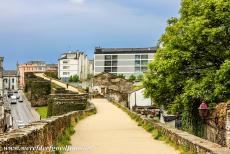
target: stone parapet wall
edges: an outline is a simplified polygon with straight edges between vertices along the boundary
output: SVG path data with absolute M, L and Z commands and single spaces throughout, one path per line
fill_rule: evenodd
M 29 154 L 33 153 L 42 154 L 51 153 L 47 151 L 32 151 L 34 152 L 22 150 L 24 151 L 17 150 L 13 151 L 5 151 L 4 147 L 16 147 L 20 148 L 25 147 L 35 147 L 40 146 L 49 147 L 54 145 L 57 140 L 58 136 L 60 136 L 68 126 L 77 121 L 83 116 L 89 115 L 93 113 L 95 113 L 95 108 L 92 104 L 88 109 L 80 111 L 75 111 L 59 116 L 54 116 L 50 118 L 35 122 L 31 123 L 27 126 L 24 128 L 15 130 L 9 133 L 4 134 L 0 136 L 0 153 L 3 154 Z
M 230 149 L 226 148 L 228 147 L 223 147 L 220 145 L 209 141 L 198 137 L 183 131 L 179 130 L 175 128 L 172 128 L 164 124 L 160 123 L 157 121 L 151 120 L 136 113 L 131 111 L 127 108 L 120 104 L 115 102 L 113 102 L 116 106 L 120 107 L 122 110 L 126 111 L 129 115 L 133 117 L 135 116 L 141 119 L 142 123 L 146 125 L 150 125 L 164 136 L 168 137 L 171 141 L 175 143 L 176 145 L 181 146 L 188 148 L 188 150 L 194 152 L 192 153 L 205 154 L 230 154 Z

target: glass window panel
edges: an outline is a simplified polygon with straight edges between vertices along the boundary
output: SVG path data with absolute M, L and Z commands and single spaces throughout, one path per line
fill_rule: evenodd
M 111 60 L 111 55 L 105 55 L 105 60 Z

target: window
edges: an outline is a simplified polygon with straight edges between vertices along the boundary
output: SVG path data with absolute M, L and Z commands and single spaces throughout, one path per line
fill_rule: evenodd
M 104 72 L 111 72 L 111 67 L 104 67 Z
M 112 67 L 112 72 L 117 72 L 117 67 Z
M 69 61 L 65 60 L 64 59 L 63 64 L 67 64 L 68 62 Z
M 148 60 L 142 60 L 141 63 L 143 65 L 147 65 L 148 64 Z
M 111 66 L 111 61 L 105 61 L 105 66 Z
M 12 83 L 14 83 L 14 78 L 12 78 Z
M 148 59 L 148 55 L 141 55 L 141 59 Z
M 140 67 L 135 67 L 135 72 L 140 72 Z
M 116 61 L 112 61 L 112 66 L 117 66 L 118 62 Z
M 69 72 L 63 72 L 63 75 L 69 75 Z
M 141 71 L 143 72 L 147 71 L 147 67 L 146 66 L 142 66 L 144 67 L 141 67 Z
M 63 66 L 63 69 L 69 69 L 69 66 Z
M 111 55 L 105 55 L 105 60 L 111 60 Z
M 135 59 L 140 59 L 140 55 L 135 55 Z
M 140 66 L 140 60 L 135 60 L 135 66 Z
M 117 60 L 117 55 L 112 55 L 112 59 L 114 60 Z

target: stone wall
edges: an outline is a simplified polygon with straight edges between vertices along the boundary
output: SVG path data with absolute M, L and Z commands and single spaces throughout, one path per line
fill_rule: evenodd
M 5 125 L 6 127 L 5 122 L 5 118 L 4 114 L 5 116 L 4 111 L 4 107 L 0 105 L 0 133 L 3 133 L 5 130 Z
M 71 94 L 65 93 L 67 94 L 51 94 L 48 103 L 48 116 L 52 116 L 64 114 L 69 112 L 79 110 L 83 110 L 87 107 L 88 103 L 88 94 Z
M 27 97 L 31 103 L 32 106 L 35 107 L 39 106 L 43 106 L 47 105 L 47 100 L 48 102 L 49 95 L 51 92 L 51 82 L 43 79 L 36 76 L 32 73 L 25 73 L 25 86 L 24 91 L 27 93 Z
M 3 134 L 5 135 L 0 135 L 0 153 L 3 154 L 31 154 L 32 152 L 23 150 L 23 151 L 18 150 L 10 151 L 11 150 L 6 151 L 5 147 L 16 147 L 20 148 L 27 147 L 37 147 L 42 146 L 46 147 L 53 146 L 57 140 L 58 136 L 60 136 L 69 125 L 77 121 L 80 117 L 89 115 L 95 113 L 95 108 L 94 106 L 90 106 L 89 108 L 83 111 L 76 111 L 72 112 L 59 116 L 54 116 L 50 118 L 36 122 L 31 123 L 27 126 L 24 128 L 15 130 L 9 133 Z M 34 152 L 33 153 L 42 154 L 51 153 L 47 151 L 32 151 Z
M 157 130 L 158 132 L 164 136 L 169 138 L 172 142 L 179 146 L 186 147 L 186 149 L 193 152 L 193 153 L 204 154 L 230 154 L 230 149 L 226 148 L 228 147 L 223 147 L 220 145 L 204 139 L 198 137 L 183 131 L 179 130 L 175 128 L 172 128 L 168 126 L 157 121 L 151 120 L 134 112 L 131 111 L 127 108 L 123 106 L 119 103 L 113 102 L 114 104 L 129 114 L 129 115 L 133 117 L 137 117 L 141 120 L 144 125 L 149 125 L 153 127 L 153 129 Z

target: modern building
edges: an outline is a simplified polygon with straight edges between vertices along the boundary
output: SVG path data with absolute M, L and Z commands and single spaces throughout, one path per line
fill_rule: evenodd
M 18 90 L 18 86 L 19 78 L 18 72 L 15 70 L 4 70 L 3 73 L 3 79 L 4 89 L 11 90 Z
M 89 73 L 93 71 L 89 70 L 91 69 L 89 61 L 86 55 L 82 52 L 76 51 L 78 52 L 73 52 L 63 53 L 58 60 L 58 77 L 65 81 L 67 81 L 70 77 L 71 76 L 78 75 L 81 81 L 82 80 L 87 79 Z
M 51 71 L 57 71 L 57 65 L 53 64 L 47 64 L 43 61 L 30 61 L 24 64 L 18 64 L 17 66 L 19 77 L 19 88 L 23 88 L 25 84 L 24 78 L 24 74 L 27 72 L 42 73 L 42 72 Z
M 94 57 L 94 75 L 98 74 L 102 72 L 107 72 L 111 73 L 115 75 L 123 74 L 124 76 L 128 77 L 133 74 L 136 75 L 143 74 L 147 69 L 147 64 L 154 58 L 154 54 L 156 53 L 157 48 L 153 47 L 149 48 L 102 48 L 98 47 L 100 48 L 95 48 Z
M 3 84 L 3 63 L 4 57 L 1 57 L 0 55 L 0 97 L 3 96 L 4 89 Z

